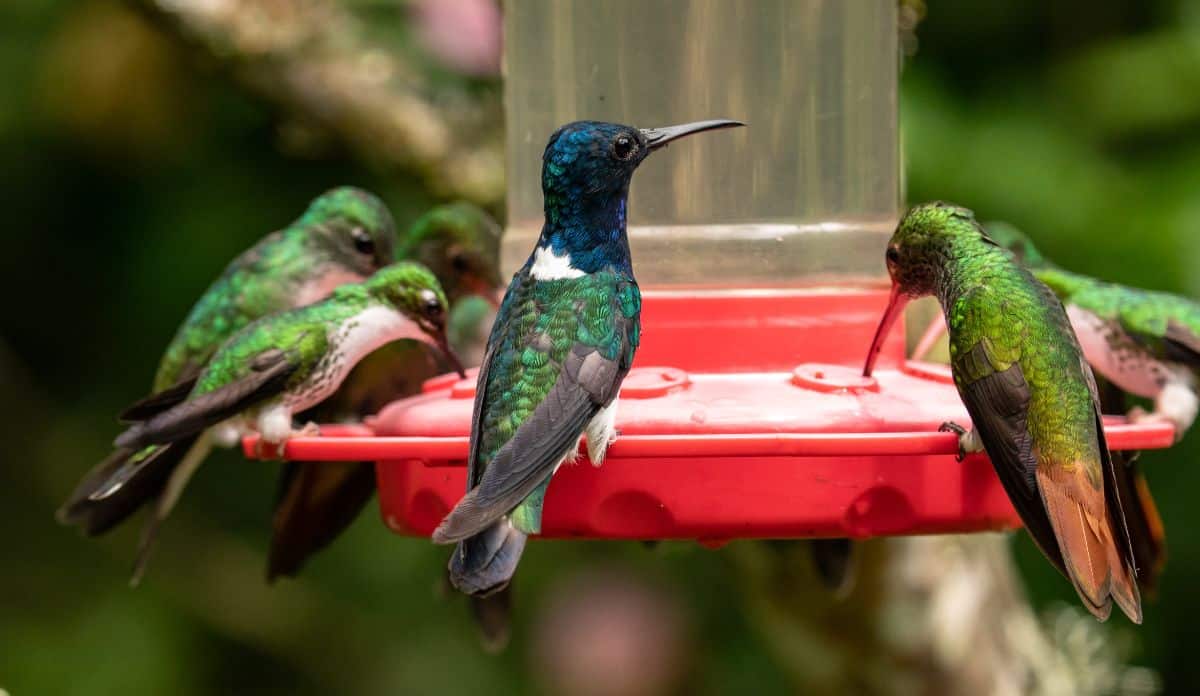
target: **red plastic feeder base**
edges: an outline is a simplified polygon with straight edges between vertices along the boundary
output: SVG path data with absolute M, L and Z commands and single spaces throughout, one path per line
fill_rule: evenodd
M 622 387 L 616 425 L 620 433 L 601 468 L 591 466 L 583 452 L 576 464 L 562 467 L 551 482 L 544 507 L 543 538 L 694 539 L 712 543 L 738 538 L 853 537 L 983 531 L 1016 528 L 1020 524 L 986 456 L 956 462 L 957 437 L 936 430 L 946 420 L 970 422 L 944 366 L 903 361 L 903 328 L 892 331 L 873 378 L 861 377 L 862 361 L 887 298 L 883 290 L 807 289 L 747 291 L 648 291 L 644 296 L 643 341 L 635 366 Z M 293 439 L 283 453 L 292 460 L 376 460 L 382 514 L 390 529 L 405 535 L 428 535 L 465 491 L 465 466 L 475 385 L 473 374 L 463 381 L 448 375 L 429 381 L 424 394 L 393 403 L 363 428 L 326 428 L 322 437 Z M 1174 429 L 1164 424 L 1129 424 L 1113 418 L 1105 424 L 1112 449 L 1152 449 L 1170 446 Z

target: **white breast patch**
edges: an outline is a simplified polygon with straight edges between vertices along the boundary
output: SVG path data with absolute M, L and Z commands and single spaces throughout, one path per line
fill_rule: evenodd
M 570 254 L 557 255 L 548 245 L 536 249 L 534 253 L 534 259 L 530 269 L 531 276 L 538 280 L 555 280 L 577 278 L 584 276 L 584 272 L 572 266 Z

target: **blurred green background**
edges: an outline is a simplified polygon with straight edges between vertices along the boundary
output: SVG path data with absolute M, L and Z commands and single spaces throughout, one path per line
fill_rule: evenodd
M 636 544 L 538 544 L 522 565 L 514 644 L 500 657 L 480 652 L 463 602 L 439 590 L 445 550 L 390 535 L 371 513 L 295 580 L 268 589 L 262 579 L 275 467 L 223 453 L 206 465 L 163 533 L 146 581 L 135 592 L 126 586 L 137 525 L 92 542 L 54 523 L 53 512 L 80 474 L 105 454 L 115 428 L 110 414 L 145 391 L 161 348 L 190 304 L 234 254 L 294 217 L 311 197 L 334 184 L 355 183 L 381 192 L 402 226 L 448 191 L 416 163 L 379 161 L 339 134 L 338 124 L 305 122 L 242 70 L 252 57 L 198 49 L 158 15 L 111 0 L 10 0 L 0 4 L 0 209 L 6 213 L 0 267 L 6 298 L 0 317 L 0 427 L 6 452 L 0 465 L 0 689 L 25 694 L 396 693 L 561 693 L 569 659 L 559 654 L 568 641 L 603 642 L 605 634 L 573 631 L 622 621 L 644 637 L 636 693 L 781 693 L 794 688 L 751 621 L 732 554 L 672 543 L 650 552 Z M 1193 269 L 1200 258 L 1200 6 L 1197 0 L 930 1 L 902 77 L 902 119 L 909 200 L 943 198 L 971 206 L 984 220 L 1004 218 L 1027 230 L 1048 256 L 1069 268 L 1130 284 L 1200 295 Z M 1112 630 L 1132 645 L 1131 661 L 1158 671 L 1169 693 L 1200 683 L 1200 661 L 1188 656 L 1200 611 L 1200 541 L 1189 533 L 1190 495 L 1200 487 L 1197 435 L 1172 450 L 1142 459 L 1170 534 L 1170 557 L 1160 594 L 1136 632 L 1117 619 Z M 387 43 L 436 90 L 451 89 L 459 100 L 495 101 L 495 69 L 430 57 L 428 3 L 355 0 L 345 10 L 395 28 Z M 1013 543 L 1038 606 L 1074 601 L 1073 593 L 1022 537 Z M 604 615 L 588 617 L 580 597 L 603 598 Z M 472 16 L 476 32 L 495 32 L 486 12 Z M 239 2 L 206 3 L 215 17 Z

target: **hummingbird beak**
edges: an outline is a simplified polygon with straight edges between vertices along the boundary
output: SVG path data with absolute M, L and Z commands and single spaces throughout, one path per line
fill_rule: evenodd
M 453 370 L 462 379 L 466 379 L 466 373 L 461 361 L 450 346 L 446 332 L 443 330 L 437 335 L 438 348 L 443 354 Z
M 640 129 L 641 134 L 646 138 L 648 149 L 652 151 L 665 147 L 669 142 L 693 134 L 710 130 L 744 126 L 747 125 L 739 121 L 726 119 L 716 119 L 649 129 Z
M 873 338 L 863 371 L 863 377 L 870 377 L 883 344 L 896 320 L 902 313 L 910 298 L 901 292 L 900 287 L 897 283 L 893 282 L 887 306 Z

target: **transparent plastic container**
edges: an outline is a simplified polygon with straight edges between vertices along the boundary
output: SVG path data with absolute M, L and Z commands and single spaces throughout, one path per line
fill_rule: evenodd
M 516 270 L 530 254 L 542 226 L 541 157 L 547 137 L 561 124 L 580 119 L 608 120 L 645 128 L 717 117 L 744 120 L 749 128 L 696 135 L 650 157 L 635 175 L 631 190 L 629 231 L 636 273 L 642 286 L 791 287 L 883 279 L 882 248 L 899 215 L 900 197 L 897 95 L 898 61 L 897 8 L 893 0 L 655 0 L 522 0 L 505 6 L 505 86 L 508 169 L 508 222 L 502 256 L 506 271 Z

